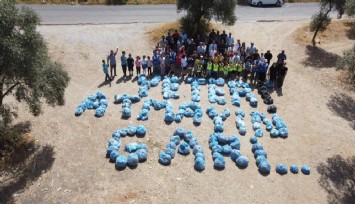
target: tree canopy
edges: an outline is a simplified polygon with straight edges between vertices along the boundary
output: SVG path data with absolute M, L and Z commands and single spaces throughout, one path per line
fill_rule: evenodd
M 337 62 L 337 69 L 343 70 L 347 72 L 347 76 L 346 77 L 349 82 L 353 85 L 355 85 L 355 45 L 352 45 L 354 46 L 350 49 L 343 52 L 343 57 L 340 58 Z
M 176 3 L 178 12 L 185 11 L 187 12 L 186 16 L 181 19 L 181 23 L 182 29 L 190 35 L 196 35 L 201 34 L 199 35 L 205 34 L 208 30 L 209 22 L 213 19 L 228 25 L 233 25 L 237 19 L 235 13 L 235 8 L 238 0 L 177 0 Z
M 0 107 L 4 108 L 4 98 L 12 94 L 19 102 L 25 102 L 33 115 L 39 115 L 41 112 L 41 99 L 44 98 L 47 103 L 51 105 L 64 105 L 64 92 L 69 82 L 69 78 L 68 74 L 59 63 L 52 62 L 48 54 L 47 47 L 40 33 L 36 31 L 36 26 L 39 25 L 40 19 L 34 11 L 26 7 L 20 9 L 16 8 L 14 3 L 5 0 L 0 2 L 0 55 Z

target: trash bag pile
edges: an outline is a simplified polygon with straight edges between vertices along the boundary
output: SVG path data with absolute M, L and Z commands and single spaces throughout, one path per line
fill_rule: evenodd
M 212 155 L 214 163 L 214 167 L 218 169 L 224 169 L 225 165 L 225 160 L 224 156 L 229 156 L 232 160 L 234 162 L 240 167 L 246 167 L 248 164 L 249 160 L 245 156 L 244 157 L 240 151 L 240 142 L 236 135 L 232 135 L 229 137 L 226 136 L 221 133 L 213 133 L 210 135 L 209 142 L 209 147 L 212 151 Z
M 250 113 L 251 119 L 251 121 L 253 125 L 253 129 L 255 133 L 255 137 L 263 137 L 263 131 L 261 129 L 261 121 L 262 121 L 266 118 L 265 114 L 261 113 L 257 111 L 253 111 Z
M 95 109 L 95 115 L 96 117 L 100 117 L 104 116 L 105 113 L 108 105 L 108 103 L 105 96 L 102 92 L 98 91 L 97 93 L 91 95 L 87 98 L 82 101 L 76 108 L 75 113 L 76 116 L 80 116 L 86 110 Z
M 124 150 L 129 153 L 127 157 L 119 152 L 119 148 L 121 147 L 121 138 L 130 135 L 145 136 L 147 129 L 142 125 L 137 126 L 130 126 L 127 128 L 120 129 L 114 131 L 111 138 L 109 139 L 107 148 L 106 149 L 106 156 L 110 161 L 115 163 L 116 168 L 121 169 L 125 168 L 127 165 L 133 167 L 137 166 L 139 162 L 143 162 L 146 161 L 148 153 L 147 145 L 142 143 L 140 144 L 135 142 L 126 144 Z
M 267 108 L 267 112 L 270 113 L 276 113 L 277 111 L 277 107 L 274 105 L 269 105 Z
M 200 125 L 201 123 L 202 118 L 203 114 L 201 107 L 202 106 L 198 103 L 190 102 L 186 102 L 179 106 L 179 108 L 178 112 L 175 117 L 175 122 L 179 123 L 180 122 L 181 122 L 184 116 L 193 118 L 193 123 L 196 125 Z
M 230 110 L 225 108 L 220 116 L 218 116 L 218 112 L 216 110 L 213 106 L 211 106 L 206 109 L 206 114 L 213 120 L 214 124 L 214 132 L 223 132 L 224 130 L 224 126 L 223 121 L 225 121 L 230 115 Z
M 162 86 L 162 90 L 163 98 L 166 99 L 178 99 L 180 96 L 177 92 L 179 88 L 178 80 L 179 80 L 176 76 L 172 77 L 165 76 L 163 82 Z
M 215 84 L 218 86 L 223 87 L 225 83 L 225 80 L 223 78 L 219 78 L 215 80 Z
M 250 141 L 252 144 L 252 151 L 256 160 L 256 164 L 260 173 L 267 174 L 269 174 L 271 169 L 271 167 L 270 163 L 267 159 L 267 154 L 263 147 L 258 141 L 256 137 L 252 137 L 251 136 Z
M 211 103 L 216 103 L 220 105 L 225 105 L 226 103 L 226 99 L 222 96 L 217 96 L 215 87 L 217 86 L 214 84 L 209 84 L 208 87 L 208 101 Z
M 192 99 L 190 99 L 194 102 L 200 102 L 200 87 L 198 82 L 196 81 L 195 81 L 191 83 L 191 95 Z
M 143 98 L 143 97 L 147 97 L 148 96 L 148 92 L 150 88 L 150 84 L 149 80 L 147 80 L 146 76 L 142 74 L 138 76 L 138 81 L 137 79 L 138 85 L 140 85 L 138 92 L 139 96 Z
M 272 122 L 276 128 L 276 130 L 274 129 L 270 130 L 272 131 L 270 132 L 277 133 L 278 131 L 278 134 L 273 137 L 277 137 L 286 138 L 288 137 L 288 129 L 286 125 L 282 120 L 277 114 L 273 114 L 272 117 Z M 277 129 L 277 132 L 276 131 Z
M 247 131 L 245 121 L 244 123 L 245 112 L 243 110 L 239 109 L 235 111 L 235 115 L 237 116 L 236 119 L 235 123 L 240 135 L 245 135 Z
M 121 95 L 115 95 L 114 98 L 114 102 L 115 104 L 119 104 L 122 103 L 122 111 L 121 109 L 122 114 L 122 118 L 130 118 L 131 116 L 131 107 L 132 103 L 136 103 L 140 101 L 141 99 L 141 97 L 137 95 L 129 96 L 128 94 L 125 94 Z
M 205 161 L 205 157 L 204 152 L 202 148 L 198 143 L 197 139 L 196 138 L 191 131 L 185 131 L 184 129 L 180 128 L 176 128 L 174 132 L 174 135 L 170 137 L 170 141 L 169 142 L 166 146 L 165 150 L 160 152 L 159 155 L 159 162 L 163 165 L 168 165 L 170 164 L 172 159 L 175 157 L 176 151 L 180 154 L 183 155 L 189 155 L 191 151 L 191 149 L 195 157 L 194 162 L 194 168 L 198 171 L 202 171 L 204 170 L 206 166 Z
M 193 84 L 191 83 L 196 82 L 200 85 L 205 85 L 207 84 L 207 80 L 204 78 L 203 78 L 188 77 L 185 79 L 185 83 L 189 84 Z
M 160 75 L 156 75 L 150 80 L 149 81 L 150 87 L 154 87 L 158 86 L 158 85 L 161 80 L 161 76 Z
M 261 82 L 257 84 L 258 88 L 258 92 L 263 100 L 264 103 L 268 105 L 270 105 L 274 103 L 273 99 L 272 98 L 268 92 L 267 87 L 264 83 Z
M 246 83 L 241 81 L 233 82 L 235 81 L 229 81 L 228 83 L 230 95 L 231 95 L 231 99 L 232 105 L 239 107 L 240 107 L 241 102 L 240 101 L 240 97 L 244 97 L 248 95 L 247 94 L 251 92 L 251 88 L 250 88 L 249 84 Z M 255 101 L 254 100 L 252 104 L 255 105 Z M 247 101 L 251 101 L 249 100 L 247 99 Z M 256 104 L 257 106 L 257 102 L 256 100 Z
M 164 121 L 168 122 L 169 123 L 174 122 L 175 120 L 175 115 L 173 111 L 173 106 L 171 102 L 169 101 L 167 101 L 165 111 Z

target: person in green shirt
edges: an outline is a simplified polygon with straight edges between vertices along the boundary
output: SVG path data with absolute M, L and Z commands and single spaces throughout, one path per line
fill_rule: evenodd
M 242 77 L 243 66 L 242 62 L 238 62 L 236 65 L 236 74 L 238 77 L 238 81 L 240 77 Z
M 212 70 L 212 77 L 216 79 L 218 78 L 219 64 L 218 63 L 214 63 L 213 61 Z
M 206 76 L 209 77 L 211 76 L 213 65 L 212 59 L 209 59 L 209 61 L 207 63 Z

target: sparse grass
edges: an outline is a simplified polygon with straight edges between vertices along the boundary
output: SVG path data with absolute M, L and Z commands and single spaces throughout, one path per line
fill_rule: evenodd
M 352 19 L 341 19 L 339 20 L 332 20 L 332 21 L 328 27 L 323 33 L 319 33 L 317 37 L 317 41 L 323 43 L 334 42 L 341 39 L 345 38 L 354 39 L 355 21 Z M 309 29 L 309 24 L 298 29 L 296 32 L 297 33 L 295 37 L 297 42 L 306 45 L 311 44 L 311 40 L 313 36 L 313 31 L 312 33 Z

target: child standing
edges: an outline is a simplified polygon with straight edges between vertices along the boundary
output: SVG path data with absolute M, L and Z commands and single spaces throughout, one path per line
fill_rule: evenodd
M 146 75 L 146 70 L 148 66 L 147 67 L 147 62 L 146 57 L 147 56 L 143 55 L 142 64 L 143 74 Z
M 134 60 L 131 54 L 130 53 L 127 59 L 127 63 L 129 74 L 129 76 L 133 76 L 134 61 Z
M 150 58 L 150 56 L 147 57 L 147 62 L 148 74 L 150 77 L 152 70 L 151 71 L 152 66 L 152 62 Z
M 141 66 L 142 63 L 139 56 L 137 56 L 136 59 L 135 63 L 137 76 L 140 74 Z
M 105 60 L 102 60 L 102 63 L 103 71 L 105 75 L 105 81 L 111 80 L 110 79 L 108 72 L 108 64 L 105 63 Z

